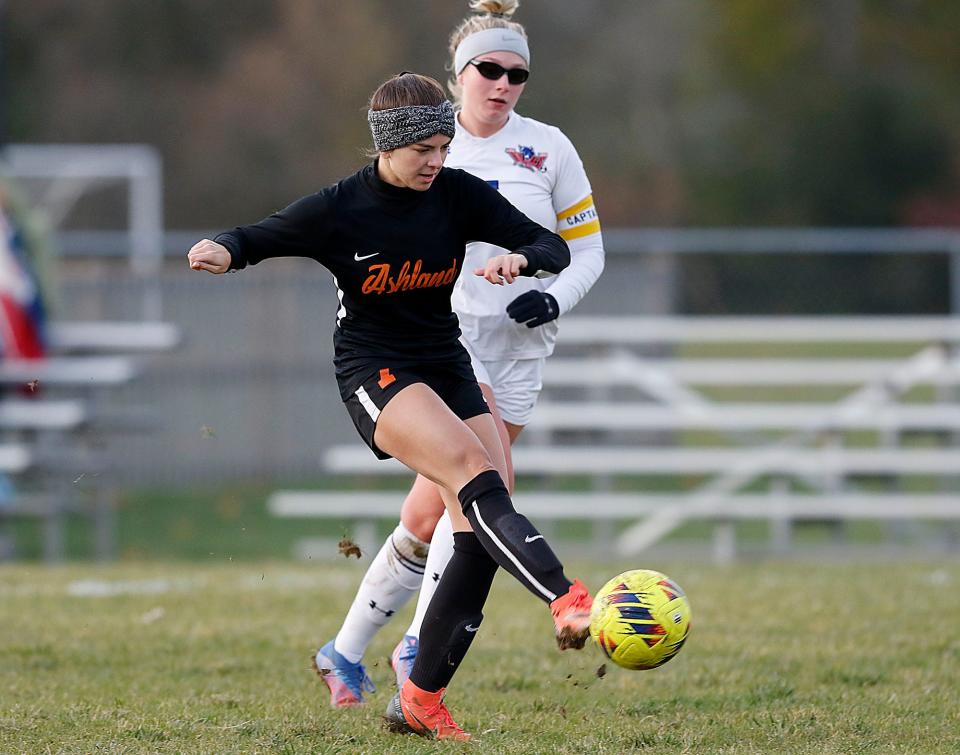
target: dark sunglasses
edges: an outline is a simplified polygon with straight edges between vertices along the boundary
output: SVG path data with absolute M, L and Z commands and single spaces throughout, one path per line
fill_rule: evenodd
M 476 67 L 481 76 L 487 79 L 495 81 L 500 79 L 506 73 L 509 84 L 514 85 L 518 85 L 527 81 L 530 73 L 528 69 L 516 68 L 507 69 L 496 63 L 488 61 L 480 61 L 472 60 L 468 63 Z

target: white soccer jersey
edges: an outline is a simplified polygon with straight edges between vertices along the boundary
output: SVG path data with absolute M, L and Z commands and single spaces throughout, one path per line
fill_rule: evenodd
M 503 129 L 488 138 L 476 138 L 458 124 L 445 165 L 462 169 L 487 181 L 528 217 L 562 236 L 571 248 L 571 265 L 558 275 L 545 278 L 521 277 L 510 285 L 496 286 L 473 274 L 473 270 L 483 266 L 487 259 L 507 251 L 489 244 L 476 242 L 468 244 L 462 273 L 455 287 L 452 300 L 464 336 L 481 359 L 528 358 L 545 357 L 552 353 L 558 328 L 556 320 L 534 328 L 513 321 L 506 313 L 506 307 L 516 297 L 534 288 L 548 291 L 557 301 L 561 314 L 568 312 L 591 287 L 604 268 L 604 254 L 600 225 L 593 201 L 591 188 L 580 159 L 572 143 L 559 129 L 513 112 Z

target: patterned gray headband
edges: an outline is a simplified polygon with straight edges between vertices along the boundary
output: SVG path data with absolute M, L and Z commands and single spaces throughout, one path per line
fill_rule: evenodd
M 437 106 L 422 105 L 416 106 L 405 106 L 382 110 L 368 110 L 368 121 L 372 132 L 375 149 L 380 152 L 399 148 L 439 134 L 453 138 L 455 131 L 455 124 L 453 106 L 449 101 L 445 100 Z

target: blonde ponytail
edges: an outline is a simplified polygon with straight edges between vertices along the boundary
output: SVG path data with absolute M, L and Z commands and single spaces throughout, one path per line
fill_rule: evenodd
M 519 0 L 472 0 L 469 4 L 472 11 L 478 14 L 487 14 L 504 18 L 510 18 L 516 11 L 519 6 Z

